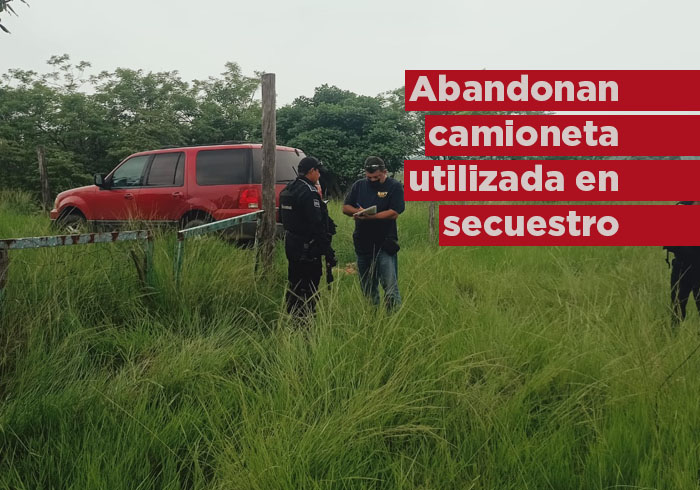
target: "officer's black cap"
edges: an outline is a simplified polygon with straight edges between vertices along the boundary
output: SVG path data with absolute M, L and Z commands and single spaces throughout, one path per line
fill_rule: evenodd
M 371 173 L 375 172 L 379 170 L 387 170 L 383 160 L 376 156 L 368 156 L 364 163 L 364 167 L 365 171 Z
M 299 175 L 306 175 L 309 171 L 313 169 L 318 169 L 320 172 L 323 168 L 322 163 L 317 159 L 313 157 L 306 156 L 299 161 L 298 167 L 298 171 Z

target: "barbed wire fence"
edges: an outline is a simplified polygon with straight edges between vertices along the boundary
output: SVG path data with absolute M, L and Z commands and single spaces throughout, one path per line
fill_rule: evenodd
M 4 302 L 30 302 L 58 295 L 63 291 L 80 291 L 76 286 L 82 284 L 91 291 L 83 291 L 88 295 L 94 292 L 118 294 L 131 285 L 150 287 L 153 283 L 153 236 L 151 231 L 125 231 L 123 232 L 93 233 L 74 235 L 49 236 L 0 240 L 0 308 Z

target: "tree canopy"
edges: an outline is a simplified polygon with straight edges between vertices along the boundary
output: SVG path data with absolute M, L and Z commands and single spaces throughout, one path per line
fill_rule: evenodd
M 312 97 L 299 97 L 290 105 L 279 109 L 277 115 L 278 143 L 303 149 L 306 153 L 321 159 L 337 176 L 341 185 L 345 185 L 362 171 L 362 163 L 367 156 L 376 155 L 382 158 L 391 172 L 402 168 L 403 160 L 415 155 L 423 143 L 420 122 L 413 114 L 404 112 L 403 88 L 373 97 L 361 96 L 334 86 L 323 85 L 317 88 Z

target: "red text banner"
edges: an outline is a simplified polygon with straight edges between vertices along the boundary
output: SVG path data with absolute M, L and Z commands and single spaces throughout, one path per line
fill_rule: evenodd
M 700 161 L 695 160 L 459 160 L 406 160 L 404 164 L 404 193 L 406 201 L 659 201 L 700 200 Z
M 700 70 L 484 70 L 406 70 L 405 75 L 405 106 L 408 111 L 470 111 L 579 110 L 691 111 L 700 110 Z
M 425 119 L 425 156 L 645 156 L 698 155 L 700 146 L 700 116 L 686 115 L 664 116 L 633 115 L 541 116 L 502 116 L 428 115 Z
M 443 246 L 659 246 L 669 245 L 682 246 L 700 246 L 700 205 L 474 205 L 441 205 L 439 209 L 440 231 L 439 244 Z

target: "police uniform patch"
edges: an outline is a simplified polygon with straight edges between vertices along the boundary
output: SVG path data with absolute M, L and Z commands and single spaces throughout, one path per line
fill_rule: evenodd
M 379 191 L 381 192 L 377 192 L 377 196 L 381 198 L 385 198 L 387 196 L 388 192 L 386 191 Z
M 315 207 L 320 208 L 320 204 L 319 200 L 315 199 L 314 200 L 314 205 Z

